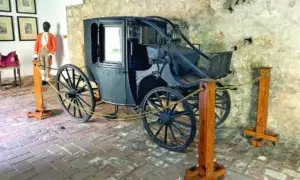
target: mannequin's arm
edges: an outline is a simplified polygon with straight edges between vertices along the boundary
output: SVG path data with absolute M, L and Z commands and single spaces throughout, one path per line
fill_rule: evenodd
M 49 58 L 54 56 L 54 55 L 56 51 L 56 40 L 54 36 L 52 36 L 51 41 L 50 40 L 51 45 L 53 48 L 49 54 Z

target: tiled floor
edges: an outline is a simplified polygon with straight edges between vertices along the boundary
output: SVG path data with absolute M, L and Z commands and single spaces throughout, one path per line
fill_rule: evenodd
M 97 179 L 165 179 L 169 180 L 182 179 L 186 168 L 193 166 L 197 163 L 195 142 L 186 153 L 169 152 L 156 146 L 144 132 L 138 121 L 123 121 L 105 120 L 95 117 L 88 123 L 79 124 L 63 113 L 57 101 L 56 95 L 53 90 L 45 88 L 45 102 L 48 109 L 55 110 L 55 115 L 51 118 L 39 121 L 25 117 L 27 112 L 34 110 L 35 104 L 32 86 L 19 89 L 18 87 L 0 92 L 0 180 L 10 179 L 55 180 L 66 179 L 79 180 L 84 179 L 88 180 Z M 215 158 L 218 162 L 226 167 L 226 179 L 242 180 L 247 179 L 278 179 L 293 180 L 300 179 L 300 142 L 283 137 L 274 149 L 271 145 L 256 149 L 251 147 L 238 129 L 216 129 Z M 121 109 L 121 113 L 131 113 L 126 109 Z M 103 105 L 99 105 L 96 109 L 103 109 Z

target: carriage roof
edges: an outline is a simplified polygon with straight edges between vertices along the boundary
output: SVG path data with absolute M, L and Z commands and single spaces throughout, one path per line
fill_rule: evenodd
M 159 22 L 164 22 L 164 21 L 153 17 L 149 17 L 145 16 L 147 17 L 139 16 L 110 16 L 108 17 L 101 17 L 86 19 L 83 21 L 99 20 L 113 20 L 111 21 L 116 20 L 132 20 L 143 19 L 150 20 L 154 21 L 152 20 Z

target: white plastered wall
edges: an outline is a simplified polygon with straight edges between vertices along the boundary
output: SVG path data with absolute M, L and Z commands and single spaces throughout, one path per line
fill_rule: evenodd
M 37 14 L 25 14 L 17 13 L 16 10 L 15 0 L 11 0 L 11 12 L 0 12 L 0 16 L 1 15 L 13 16 L 13 20 L 15 41 L 0 41 L 0 53 L 5 55 L 12 51 L 16 51 L 19 57 L 21 65 L 21 76 L 27 76 L 32 75 L 32 59 L 34 47 L 34 41 L 19 41 L 19 33 L 17 21 L 17 16 L 26 16 L 37 17 L 38 23 L 38 32 L 42 32 L 42 22 L 46 21 L 50 22 L 51 26 L 50 32 L 54 34 L 56 38 L 57 42 L 57 51 L 52 67 L 55 68 L 59 67 L 62 65 L 70 62 L 68 48 L 67 37 L 65 38 L 62 36 L 67 35 L 66 10 L 66 6 L 79 4 L 83 4 L 83 0 L 53 0 L 49 1 L 43 0 L 36 0 L 36 4 Z M 2 72 L 2 78 L 13 77 L 13 72 L 8 70 Z M 51 74 L 56 74 L 56 71 L 52 71 Z

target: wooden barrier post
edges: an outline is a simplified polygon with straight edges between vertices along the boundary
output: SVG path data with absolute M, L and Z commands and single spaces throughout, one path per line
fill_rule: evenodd
M 266 132 L 267 126 L 268 106 L 269 98 L 269 94 L 270 78 L 271 68 L 269 67 L 264 67 L 260 68 L 260 76 L 262 76 L 259 82 L 258 102 L 257 111 L 257 117 L 256 128 L 249 128 L 245 130 L 244 131 L 244 135 L 247 135 L 254 136 L 251 141 L 251 144 L 256 147 L 260 147 L 262 144 L 264 140 L 270 141 L 274 143 L 277 141 L 277 136 L 279 135 L 273 134 L 267 134 Z
M 199 125 L 198 132 L 199 130 L 198 153 L 198 168 L 195 166 L 191 168 L 186 170 L 185 176 L 185 180 L 196 180 L 200 179 L 207 180 L 224 179 L 225 173 L 225 168 L 218 164 L 214 162 L 214 139 L 215 107 L 215 80 L 202 80 L 200 83 L 200 88 L 205 88 L 205 91 L 200 92 L 199 97 Z
M 41 74 L 39 70 L 40 62 L 37 60 L 33 60 L 33 69 L 34 83 L 34 87 L 36 102 L 36 111 L 34 112 L 30 112 L 26 115 L 30 118 L 35 118 L 39 120 L 41 120 L 49 117 L 52 115 L 52 111 L 46 110 L 44 109 L 43 98 L 42 89 L 41 78 Z

